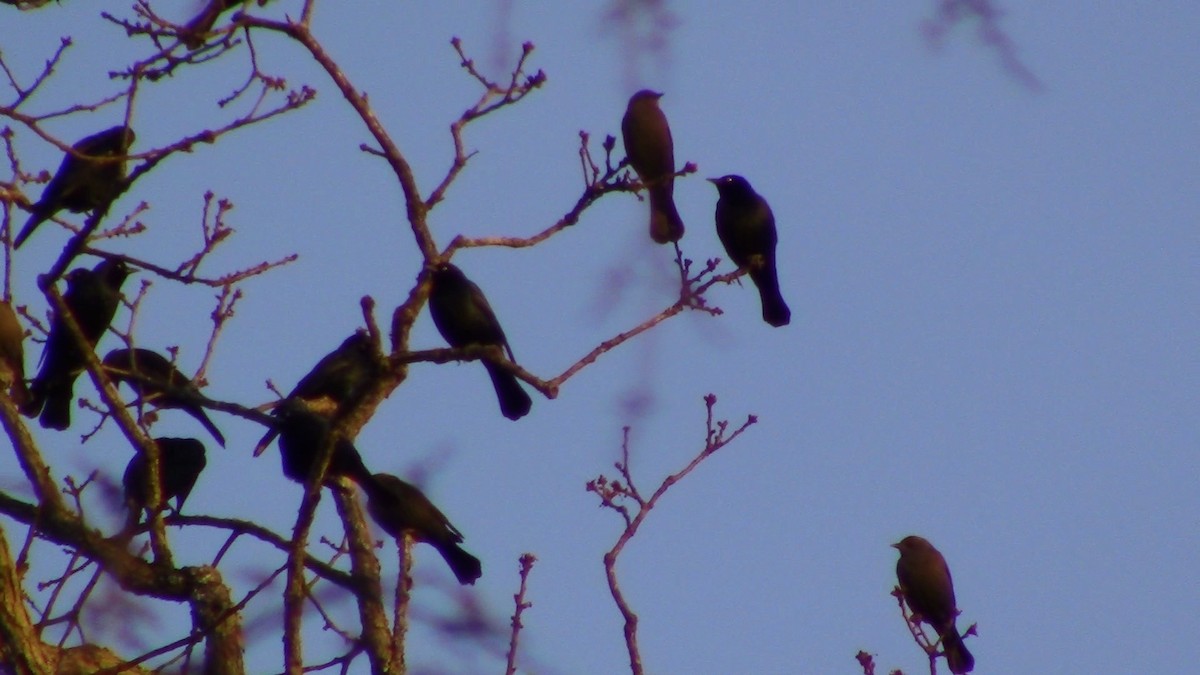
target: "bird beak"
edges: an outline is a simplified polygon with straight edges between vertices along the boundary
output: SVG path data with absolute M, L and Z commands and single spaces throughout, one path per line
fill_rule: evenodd
M 714 184 L 714 185 L 718 183 L 719 182 L 719 178 L 706 178 L 705 180 Z
M 892 543 L 894 544 L 890 544 L 890 547 L 898 549 L 900 548 L 900 544 L 898 543 Z

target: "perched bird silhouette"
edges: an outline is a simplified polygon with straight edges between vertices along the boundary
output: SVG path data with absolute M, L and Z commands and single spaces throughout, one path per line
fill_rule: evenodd
M 764 322 L 779 328 L 790 323 L 791 313 L 781 294 L 776 267 L 777 233 L 773 214 L 765 199 L 758 195 L 744 178 L 736 175 L 707 179 L 715 185 L 719 193 L 715 216 L 718 236 L 732 261 L 741 268 L 746 268 L 751 279 L 759 291 Z
M 64 208 L 76 213 L 98 209 L 105 211 L 124 188 L 125 160 L 101 161 L 105 158 L 124 157 L 135 139 L 134 131 L 126 127 L 114 127 L 83 139 L 71 147 L 86 158 L 67 153 L 57 171 L 45 188 L 39 201 L 32 206 L 32 214 L 14 241 L 14 248 L 19 248 L 40 224 Z
M 102 363 L 115 383 L 125 382 L 140 398 L 142 402 L 166 409 L 180 409 L 201 423 L 223 448 L 226 440 L 204 411 L 199 402 L 202 397 L 201 392 L 188 378 L 175 368 L 167 358 L 151 350 L 139 348 L 131 349 L 122 349 L 111 350 L 104 358 Z
M 684 235 L 684 225 L 677 211 L 673 198 L 675 171 L 672 136 L 666 117 L 658 103 L 663 94 L 649 90 L 640 90 L 630 98 L 621 126 L 624 145 L 628 161 L 648 190 L 650 209 L 650 235 L 655 242 L 662 244 L 677 241 Z
M 56 313 L 52 321 L 39 372 L 30 386 L 30 398 L 20 411 L 30 418 L 39 414 L 41 427 L 63 430 L 69 427 L 74 382 L 85 367 L 85 353 L 70 331 L 62 316 Z M 66 275 L 67 287 L 62 299 L 79 327 L 87 343 L 87 349 L 93 349 L 108 327 L 120 303 L 120 287 L 131 271 L 122 261 L 105 259 L 93 269 L 77 268 Z
M 175 512 L 179 513 L 206 464 L 206 452 L 202 442 L 193 438 L 160 437 L 153 439 L 159 450 L 159 484 L 163 505 L 172 498 L 176 499 Z M 150 509 L 149 496 L 149 461 L 143 453 L 137 452 L 127 465 L 123 478 L 125 498 L 130 510 L 130 523 L 136 525 L 142 511 Z
M 8 392 L 14 404 L 21 408 L 31 397 L 25 381 L 23 339 L 24 341 L 24 331 L 10 303 L 0 301 L 0 389 Z
M 463 540 L 461 533 L 451 524 L 446 516 L 416 487 L 393 475 L 377 472 L 371 482 L 364 485 L 368 500 L 367 504 L 368 512 L 383 530 L 398 540 L 407 532 L 417 541 L 430 544 L 440 553 L 461 584 L 473 584 L 482 574 L 481 562 L 459 545 Z
M 340 346 L 322 358 L 294 387 L 286 398 L 303 400 L 309 409 L 320 411 L 330 418 L 331 422 L 337 422 L 359 405 L 373 384 L 386 373 L 386 363 L 378 352 L 367 332 L 359 330 L 342 342 Z M 269 446 L 279 432 L 273 427 L 264 435 L 255 448 L 254 455 L 258 456 Z
M 304 403 L 297 399 L 286 399 L 275 410 L 278 428 L 282 470 L 287 478 L 302 484 L 307 482 L 322 454 L 333 440 L 332 454 L 324 478 L 325 485 L 333 485 L 335 477 L 346 476 L 363 487 L 372 481 L 371 473 L 365 466 L 359 453 L 350 440 L 340 437 L 334 438 L 333 427 L 327 417 L 307 409 Z
M 951 575 L 944 558 L 936 548 L 922 537 L 911 535 L 892 545 L 900 554 L 896 568 L 900 588 L 909 607 L 920 619 L 934 628 L 940 638 L 950 671 L 955 675 L 959 675 L 970 672 L 974 666 L 974 658 L 967 649 L 955 625 L 958 612 Z
M 430 312 L 435 325 L 442 336 L 454 349 L 472 346 L 498 346 L 505 350 L 510 360 L 516 362 L 502 328 L 481 289 L 467 278 L 459 268 L 449 263 L 442 263 L 433 269 L 429 304 Z M 502 414 L 510 420 L 517 420 L 531 412 L 532 400 L 520 384 L 517 377 L 490 360 L 481 359 L 493 384 Z

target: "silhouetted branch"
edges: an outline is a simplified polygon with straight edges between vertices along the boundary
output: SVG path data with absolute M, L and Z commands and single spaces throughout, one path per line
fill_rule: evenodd
M 620 589 L 616 571 L 616 563 L 625 546 L 637 533 L 641 525 L 660 499 L 674 484 L 683 479 L 711 455 L 731 442 L 757 421 L 757 417 L 751 414 L 742 425 L 730 432 L 727 420 L 715 420 L 713 412 L 716 396 L 708 393 L 705 397 L 706 411 L 706 438 L 704 447 L 683 469 L 666 477 L 649 498 L 645 498 L 635 485 L 630 468 L 629 426 L 623 429 L 622 459 L 614 465 L 620 475 L 619 479 L 611 480 L 602 474 L 587 483 L 586 489 L 599 497 L 602 506 L 616 511 L 625 522 L 625 528 L 614 545 L 604 556 L 604 566 L 609 589 L 624 620 L 624 633 L 632 674 L 642 675 L 644 670 L 637 639 L 638 617 Z M 633 508 L 626 504 L 627 500 L 633 503 Z
M 524 75 L 525 63 L 535 48 L 529 41 L 523 44 L 522 51 L 511 74 L 509 82 L 503 85 L 490 80 L 477 71 L 473 60 L 467 57 L 463 50 L 460 37 L 453 37 L 451 43 L 461 59 L 461 66 L 484 87 L 484 92 L 473 106 L 467 109 L 450 127 L 455 154 L 450 167 L 443 179 L 433 190 L 424 205 L 426 212 L 444 199 L 445 192 L 475 153 L 466 153 L 463 141 L 463 131 L 470 122 L 518 102 L 547 81 L 544 72 L 540 70 L 531 75 Z
M 532 603 L 525 600 L 526 594 L 528 577 L 537 559 L 533 554 L 525 553 L 520 558 L 520 568 L 519 572 L 520 580 L 519 591 L 514 596 L 514 612 L 510 621 L 511 630 L 508 650 L 506 657 L 506 675 L 515 675 L 517 668 L 516 663 L 519 634 L 523 626 L 521 618 L 524 611 L 532 607 Z

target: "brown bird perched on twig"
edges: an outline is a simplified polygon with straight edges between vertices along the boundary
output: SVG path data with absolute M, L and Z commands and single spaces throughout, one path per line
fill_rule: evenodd
M 760 292 L 763 320 L 775 328 L 790 324 L 791 313 L 781 294 L 776 265 L 777 233 L 773 214 L 768 204 L 742 176 L 727 175 L 709 179 L 718 189 L 719 195 L 715 216 L 717 233 L 730 258 L 740 268 L 748 269 L 748 274 Z
M 64 208 L 76 213 L 99 209 L 105 212 L 111 203 L 124 189 L 125 161 L 112 158 L 124 158 L 135 139 L 133 130 L 123 126 L 111 128 L 83 139 L 72 146 L 73 150 L 83 156 L 67 153 L 57 171 L 45 188 L 38 202 L 33 205 L 30 218 L 14 240 L 14 248 L 19 248 L 40 224 Z
M 78 342 L 70 332 L 64 318 L 56 312 L 52 320 L 39 371 L 30 386 L 30 397 L 20 412 L 29 417 L 40 415 L 40 423 L 43 428 L 64 430 L 70 426 L 70 404 L 72 400 L 74 382 L 85 367 L 85 354 Z M 108 327 L 120 303 L 120 287 L 131 271 L 122 261 L 105 259 L 93 269 L 77 268 L 66 275 L 67 288 L 63 296 L 63 302 L 74 318 L 86 341 L 88 350 L 93 349 Z
M 146 403 L 162 408 L 182 410 L 201 423 L 223 448 L 225 444 L 224 437 L 204 411 L 199 402 L 202 397 L 201 392 L 188 378 L 175 368 L 167 358 L 149 349 L 114 349 L 103 358 L 103 365 L 115 383 L 125 382 Z
M 503 330 L 481 289 L 467 278 L 459 268 L 449 263 L 442 263 L 433 270 L 429 304 L 430 312 L 435 325 L 440 333 L 453 348 L 476 346 L 496 346 L 505 350 L 510 360 L 516 362 Z M 530 412 L 533 401 L 522 387 L 517 377 L 489 359 L 480 359 L 492 381 L 503 416 L 516 421 Z
M 664 94 L 648 90 L 640 90 L 631 97 L 622 121 L 622 136 L 628 161 L 648 191 L 650 211 L 650 235 L 655 242 L 662 244 L 677 241 L 684 235 L 684 225 L 678 213 L 673 198 L 675 171 L 672 136 L 667 120 L 659 105 L 659 100 Z
M 395 476 L 383 472 L 372 475 L 372 481 L 364 485 L 368 497 L 367 508 L 372 518 L 389 534 L 398 540 L 407 532 L 415 541 L 429 543 L 440 553 L 461 584 L 473 584 L 482 574 L 481 562 L 459 545 L 463 540 L 462 534 L 451 524 L 446 516 L 417 488 Z
M 30 394 L 25 381 L 23 339 L 24 341 L 24 331 L 10 303 L 0 301 L 0 388 L 8 392 L 14 404 L 21 408 L 29 399 Z
M 939 636 L 948 667 L 954 675 L 968 673 L 974 668 L 974 658 L 967 649 L 955 626 L 958 613 L 951 574 L 943 556 L 931 543 L 919 536 L 911 535 L 892 545 L 900 554 L 896 568 L 900 589 L 910 609 L 920 620 L 932 626 Z

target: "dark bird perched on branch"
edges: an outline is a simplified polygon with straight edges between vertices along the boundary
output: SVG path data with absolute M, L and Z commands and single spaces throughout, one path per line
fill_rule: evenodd
M 758 195 L 743 177 L 735 175 L 727 175 L 719 178 L 707 179 L 718 188 L 719 196 L 715 214 L 717 233 L 729 256 L 738 267 L 748 269 L 749 276 L 758 289 L 761 299 L 763 320 L 772 326 L 779 327 L 790 323 L 791 312 L 781 295 L 776 266 L 777 233 L 773 214 L 765 199 Z
M 21 408 L 31 397 L 25 381 L 23 339 L 24 341 L 24 331 L 10 303 L 0 301 L 0 390 L 8 392 L 14 404 Z
M 331 486 L 335 477 L 344 476 L 363 486 L 371 482 L 372 478 L 359 453 L 350 440 L 342 437 L 335 437 L 331 423 L 327 417 L 307 409 L 304 403 L 297 399 L 287 399 L 274 410 L 278 426 L 282 471 L 287 478 L 302 484 L 308 481 L 321 456 L 333 441 L 332 454 L 322 482 Z
M 39 372 L 29 388 L 31 396 L 21 412 L 30 418 L 39 414 L 41 427 L 63 430 L 70 426 L 70 408 L 75 380 L 85 367 L 85 353 L 68 328 L 63 317 L 56 313 L 52 321 Z M 92 270 L 77 268 L 66 275 L 67 287 L 63 300 L 84 336 L 89 350 L 93 349 L 108 327 L 120 303 L 120 287 L 131 271 L 122 261 L 105 259 Z
M 179 513 L 206 464 L 206 452 L 202 443 L 194 438 L 161 437 L 153 439 L 159 451 L 159 484 L 163 505 L 172 498 L 176 499 L 175 512 Z M 125 498 L 130 510 L 130 524 L 135 525 L 142 511 L 150 509 L 149 466 L 148 458 L 139 450 L 127 465 L 123 478 Z
M 297 384 L 286 398 L 304 400 L 309 409 L 324 413 L 334 424 L 358 406 L 376 381 L 386 373 L 386 364 L 366 331 L 359 330 L 348 338 L 336 349 L 322 358 Z M 266 433 L 256 446 L 254 455 L 258 456 L 266 449 L 278 434 L 278 430 L 273 428 Z
M 367 508 L 371 516 L 382 529 L 399 541 L 406 531 L 415 541 L 429 543 L 441 554 L 461 584 L 473 584 L 482 574 L 481 562 L 459 545 L 463 540 L 462 534 L 451 524 L 446 516 L 416 487 L 390 474 L 376 473 L 364 487 L 368 497 Z
M 684 225 L 677 211 L 673 198 L 673 191 L 675 168 L 672 137 L 667 120 L 659 105 L 659 99 L 664 94 L 642 89 L 630 98 L 621 126 L 624 145 L 628 161 L 648 190 L 650 210 L 650 235 L 655 242 L 662 244 L 677 241 L 684 235 Z
M 33 205 L 31 216 L 14 241 L 14 248 L 19 248 L 40 224 L 64 208 L 76 213 L 94 210 L 106 211 L 111 203 L 124 189 L 125 165 L 124 158 L 135 139 L 134 131 L 125 127 L 114 127 L 83 139 L 71 147 L 86 158 L 67 153 L 57 171 L 44 190 L 38 202 Z M 104 162 L 104 158 L 123 158 Z
M 429 304 L 430 312 L 435 325 L 442 336 L 453 348 L 464 348 L 472 346 L 496 346 L 505 350 L 510 360 L 516 362 L 502 328 L 481 289 L 467 278 L 459 268 L 449 263 L 442 263 L 433 270 Z M 529 413 L 533 402 L 520 384 L 517 377 L 492 361 L 483 358 L 482 362 L 492 381 L 503 416 L 511 420 L 517 420 Z
M 939 636 L 951 673 L 958 675 L 970 672 L 974 666 L 974 658 L 967 649 L 955 625 L 958 613 L 951 575 L 944 558 L 936 548 L 922 537 L 911 535 L 891 546 L 898 549 L 900 554 L 896 568 L 900 588 L 909 607 L 920 620 L 932 626 Z
M 167 358 L 151 350 L 138 348 L 134 349 L 117 349 L 110 352 L 103 358 L 103 365 L 115 383 L 126 382 L 143 402 L 161 408 L 172 408 L 182 410 L 201 423 L 223 448 L 226 440 L 204 411 L 200 404 L 202 394 L 190 380 L 173 366 Z

